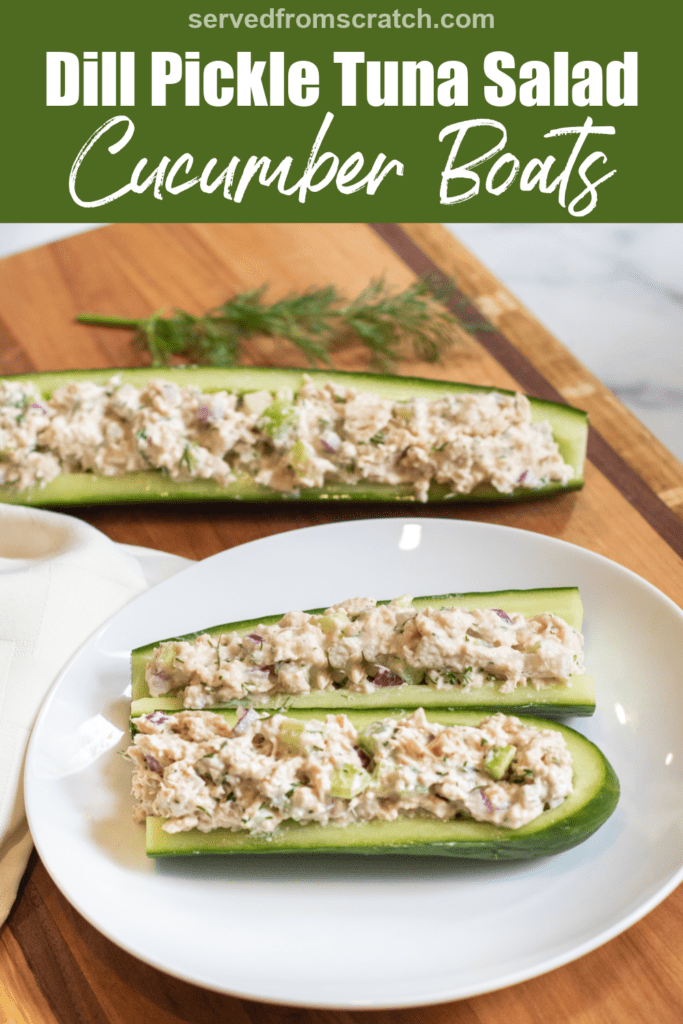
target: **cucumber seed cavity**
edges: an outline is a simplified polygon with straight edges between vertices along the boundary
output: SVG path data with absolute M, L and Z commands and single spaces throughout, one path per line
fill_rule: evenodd
M 224 486 L 245 477 L 274 490 L 295 495 L 303 489 L 362 482 L 412 486 L 416 500 L 427 501 L 430 483 L 448 486 L 450 495 L 469 494 L 479 485 L 488 484 L 504 495 L 519 489 L 537 490 L 551 483 L 568 484 L 575 471 L 563 461 L 547 421 L 531 423 L 531 407 L 525 395 L 488 392 L 396 401 L 331 382 L 318 386 L 305 374 L 301 390 L 202 393 L 196 386 L 181 387 L 159 378 L 140 389 L 113 376 L 105 386 L 84 381 L 67 383 L 43 401 L 32 382 L 0 380 L 0 482 L 22 490 L 47 483 L 61 473 L 91 472 L 109 477 L 150 469 L 164 471 L 175 483 L 209 478 Z
M 165 818 L 163 829 L 171 833 L 196 829 L 204 833 L 219 828 L 269 835 L 284 821 L 339 825 L 421 816 L 447 821 L 462 816 L 516 830 L 562 802 L 572 791 L 572 758 L 561 732 L 529 726 L 516 717 L 499 714 L 483 719 L 478 726 L 446 726 L 429 721 L 421 708 L 405 719 L 379 718 L 359 733 L 345 715 L 327 715 L 325 721 L 296 719 L 247 711 L 234 729 L 221 715 L 205 711 L 185 711 L 169 717 L 159 712 L 136 719 L 137 734 L 126 755 L 134 762 L 133 793 L 136 800 L 135 819 L 143 822 L 148 815 Z
M 200 709 L 245 698 L 257 703 L 277 694 L 298 695 L 331 688 L 360 693 L 406 684 L 464 692 L 487 686 L 508 694 L 518 686 L 531 685 L 538 689 L 559 684 L 571 685 L 570 676 L 583 673 L 583 636 L 558 616 L 546 612 L 530 617 L 498 609 L 416 608 L 408 595 L 381 606 L 369 598 L 355 598 L 330 607 L 322 613 L 289 612 L 273 625 L 259 624 L 247 635 L 234 631 L 216 635 L 202 634 L 195 641 L 169 640 L 157 645 L 146 667 L 145 680 L 153 698 L 174 690 L 187 708 Z

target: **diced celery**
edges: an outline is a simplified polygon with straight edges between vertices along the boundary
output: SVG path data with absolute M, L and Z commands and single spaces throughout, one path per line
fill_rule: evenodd
M 172 668 L 178 652 L 178 644 L 175 642 L 168 642 L 160 646 L 155 656 L 156 664 L 166 668 Z
M 504 776 L 518 751 L 515 745 L 508 745 L 504 747 L 494 747 L 486 753 L 484 760 L 484 770 L 493 778 L 500 781 Z
M 266 432 L 270 437 L 274 438 L 285 432 L 293 423 L 295 419 L 295 415 L 294 408 L 292 403 L 278 398 L 273 401 L 263 413 L 261 420 L 265 422 L 264 428 Z
M 298 438 L 290 451 L 289 462 L 292 467 L 296 468 L 302 465 L 308 461 L 309 457 L 305 442 Z
M 383 731 L 383 727 L 378 723 L 372 723 L 369 727 L 358 735 L 358 747 L 371 757 L 373 757 L 377 754 L 379 745 L 376 733 Z
M 331 776 L 330 795 L 336 798 L 351 799 L 361 793 L 370 784 L 370 776 L 367 771 L 349 764 L 333 769 Z
M 305 727 L 305 722 L 293 720 L 295 719 L 286 718 L 281 723 L 278 735 L 280 740 L 285 747 L 293 752 L 298 753 L 302 751 L 302 737 Z

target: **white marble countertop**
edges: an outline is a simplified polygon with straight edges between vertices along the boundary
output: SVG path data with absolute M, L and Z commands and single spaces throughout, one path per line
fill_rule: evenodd
M 446 225 L 583 364 L 599 377 L 678 458 L 683 460 L 683 224 L 483 224 Z
M 683 225 L 679 224 L 468 224 L 446 225 L 564 344 L 621 399 L 679 459 L 683 458 Z M 102 225 L 90 224 L 0 224 L 0 257 Z

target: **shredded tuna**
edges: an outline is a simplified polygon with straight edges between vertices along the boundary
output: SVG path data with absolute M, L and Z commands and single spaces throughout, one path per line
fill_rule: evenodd
M 522 394 L 505 395 L 495 391 L 396 401 L 332 383 L 317 385 L 305 374 L 299 392 L 206 393 L 158 379 L 139 389 L 114 377 L 105 386 L 76 380 L 59 388 L 44 402 L 31 382 L 0 381 L 0 484 L 12 484 L 20 490 L 48 482 L 61 473 L 92 472 L 110 477 L 148 469 L 162 470 L 175 482 L 210 478 L 223 487 L 246 477 L 278 491 L 297 493 L 302 489 L 336 484 L 380 483 L 412 486 L 417 500 L 426 501 L 431 483 L 446 485 L 450 494 L 466 494 L 485 483 L 508 495 L 518 486 L 536 490 L 551 481 L 566 484 L 573 476 L 573 468 L 564 463 L 547 421 L 532 423 L 530 403 Z
M 485 685 L 507 693 L 522 685 L 544 686 L 570 683 L 571 675 L 583 672 L 582 635 L 558 616 L 546 613 L 527 618 L 519 613 L 504 614 L 500 609 L 416 608 L 406 596 L 380 606 L 370 599 L 353 599 L 331 607 L 319 615 L 291 611 L 273 625 L 261 624 L 245 637 L 236 631 L 215 636 L 203 634 L 193 641 L 167 641 L 156 647 L 146 668 L 146 681 L 153 697 L 177 690 L 185 707 L 199 709 L 248 697 L 254 704 L 278 694 L 303 694 L 332 687 L 365 694 L 380 688 L 412 684 L 466 692 Z
M 360 734 L 345 715 L 328 715 L 324 721 L 255 716 L 238 735 L 221 715 L 208 712 L 182 712 L 161 723 L 146 715 L 135 721 L 139 731 L 126 755 L 134 762 L 133 791 L 136 800 L 135 819 L 142 822 L 149 815 L 165 817 L 164 829 L 169 832 L 223 828 L 270 834 L 284 821 L 340 825 L 423 815 L 445 821 L 462 816 L 515 829 L 525 825 L 550 808 L 558 806 L 572 791 L 572 759 L 561 732 L 525 725 L 519 718 L 498 714 L 483 720 L 478 727 L 442 725 L 428 721 L 422 708 L 406 719 L 379 719 Z M 490 768 L 501 751 L 509 751 L 510 761 L 503 775 Z

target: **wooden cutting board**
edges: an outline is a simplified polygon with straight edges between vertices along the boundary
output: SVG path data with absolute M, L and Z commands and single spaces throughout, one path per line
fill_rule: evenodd
M 0 373 L 131 365 L 143 360 L 130 346 L 130 333 L 79 326 L 72 319 L 80 311 L 142 316 L 167 304 L 200 313 L 236 292 L 268 283 L 271 296 L 334 282 L 349 298 L 380 274 L 399 289 L 427 271 L 455 279 L 461 291 L 460 314 L 481 326 L 472 334 L 457 333 L 442 365 L 403 362 L 402 373 L 522 389 L 541 398 L 563 398 L 589 411 L 593 425 L 584 491 L 521 505 L 421 509 L 419 513 L 500 523 L 559 537 L 614 559 L 650 581 L 675 601 L 683 605 L 683 467 L 446 230 L 434 225 L 210 225 L 116 225 L 11 257 L 0 264 Z M 89 926 L 61 895 L 34 854 L 12 915 L 0 934 L 0 1021 L 28 1024 L 205 1022 L 328 1024 L 354 1021 L 484 1024 L 618 1024 L 641 1021 L 676 1024 L 683 1018 L 683 897 L 680 889 L 625 933 L 573 964 L 512 988 L 447 1005 L 392 1012 L 331 1012 L 269 1006 L 208 992 L 160 973 L 123 952 Z M 404 515 L 405 509 L 374 505 L 360 508 L 211 506 L 85 508 L 74 512 L 115 539 L 200 559 L 239 543 L 278 532 L 354 516 Z M 301 360 L 282 343 L 267 341 L 250 346 L 248 357 L 254 364 L 298 365 Z M 363 353 L 358 348 L 340 351 L 336 363 L 342 369 L 363 369 Z

